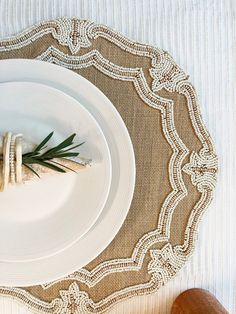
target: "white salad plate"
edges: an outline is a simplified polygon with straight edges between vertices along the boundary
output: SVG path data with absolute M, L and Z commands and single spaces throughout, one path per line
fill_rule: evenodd
M 57 253 L 72 244 L 84 235 L 95 222 L 102 210 L 107 199 L 111 181 L 111 160 L 108 146 L 105 138 L 98 124 L 91 114 L 78 101 L 59 90 L 42 84 L 25 82 L 0 83 L 0 134 L 3 135 L 7 131 L 17 134 L 22 133 L 26 152 L 32 151 L 34 144 L 39 144 L 48 134 L 54 131 L 53 136 L 47 144 L 48 149 L 58 144 L 74 133 L 76 134 L 74 145 L 86 142 L 74 151 L 80 151 L 80 156 L 93 159 L 91 166 L 76 173 L 71 172 L 64 174 L 55 172 L 50 175 L 43 175 L 40 179 L 35 175 L 35 179 L 20 185 L 8 186 L 6 190 L 0 193 L 0 261 L 23 261 L 41 258 Z
M 59 278 L 77 270 L 85 265 L 101 253 L 113 239 L 122 225 L 127 215 L 132 200 L 135 183 L 135 159 L 132 144 L 128 132 L 124 123 L 118 112 L 106 96 L 90 82 L 79 75 L 62 67 L 40 61 L 17 59 L 0 61 L 0 83 L 17 81 L 22 82 L 34 82 L 43 84 L 55 88 L 72 97 L 80 103 L 97 121 L 107 141 L 110 153 L 112 174 L 110 190 L 106 203 L 100 215 L 94 224 L 84 236 L 56 254 L 41 259 L 19 262 L 0 262 L 0 285 L 23 286 L 42 284 Z M 60 233 L 64 234 L 64 229 L 62 225 Z M 94 193 L 91 189 L 91 199 Z

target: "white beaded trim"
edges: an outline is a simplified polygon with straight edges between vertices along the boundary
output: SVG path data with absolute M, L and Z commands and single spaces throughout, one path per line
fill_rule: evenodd
M 18 134 L 16 137 L 15 145 L 16 145 L 15 151 L 16 159 L 16 183 L 21 184 L 22 182 L 22 134 Z
M 15 142 L 16 136 L 14 135 L 12 135 L 10 145 L 9 161 L 10 169 L 10 178 L 9 182 L 10 182 L 14 184 L 15 182 Z
M 20 134 L 15 135 L 8 132 L 3 138 L 3 151 L 7 150 L 8 152 L 9 150 L 8 156 L 5 157 L 2 164 L 3 169 L 3 173 L 8 173 L 8 175 L 4 178 L 6 182 L 3 182 L 2 190 L 3 190 L 7 187 L 9 183 L 13 184 L 22 182 L 22 145 L 21 141 L 22 135 Z M 6 141 L 6 140 L 8 136 L 9 142 Z M 10 147 L 5 147 L 8 146 Z

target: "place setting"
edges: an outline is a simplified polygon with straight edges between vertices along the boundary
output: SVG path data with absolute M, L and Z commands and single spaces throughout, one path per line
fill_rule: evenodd
M 106 26 L 75 18 L 61 18 L 39 23 L 12 37 L 0 41 L 0 208 L 0 294 L 13 297 L 40 313 L 67 313 L 68 308 L 75 308 L 74 313 L 102 313 L 118 302 L 137 295 L 149 294 L 156 291 L 180 271 L 194 251 L 199 222 L 205 210 L 212 200 L 216 182 L 218 162 L 213 142 L 203 122 L 196 93 L 186 74 L 165 50 L 135 42 Z

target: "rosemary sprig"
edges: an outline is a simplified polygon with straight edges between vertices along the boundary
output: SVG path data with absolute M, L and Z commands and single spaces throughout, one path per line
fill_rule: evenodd
M 53 136 L 54 132 L 51 132 L 40 144 L 36 147 L 34 151 L 37 152 L 38 152 L 43 149 L 46 144 L 51 138 Z
M 45 151 L 46 145 L 53 136 L 54 132 L 51 132 L 48 136 L 44 138 L 42 142 L 31 152 L 26 153 L 22 155 L 22 164 L 30 170 L 36 175 L 39 176 L 37 172 L 33 169 L 32 164 L 38 164 L 45 167 L 49 168 L 55 171 L 62 172 L 66 172 L 65 168 L 71 170 L 70 168 L 63 165 L 59 163 L 54 161 L 53 159 L 58 158 L 65 158 L 76 157 L 80 154 L 71 150 L 75 149 L 84 144 L 84 142 L 73 146 L 73 141 L 76 135 L 75 133 L 71 135 L 63 141 L 56 146 Z

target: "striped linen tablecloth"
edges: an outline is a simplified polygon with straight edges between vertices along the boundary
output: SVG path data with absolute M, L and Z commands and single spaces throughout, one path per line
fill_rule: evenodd
M 175 60 L 190 76 L 190 80 L 197 90 L 205 123 L 216 144 L 216 150 L 219 157 L 220 171 L 215 199 L 205 215 L 199 230 L 199 238 L 194 255 L 187 264 L 174 279 L 169 282 L 155 294 L 131 299 L 117 305 L 108 313 L 159 313 L 163 314 L 169 313 L 171 305 L 177 295 L 188 288 L 201 287 L 209 290 L 214 294 L 230 313 L 236 313 L 236 287 L 235 248 L 236 234 L 234 226 L 236 222 L 235 198 L 236 143 L 235 139 L 236 129 L 235 79 L 236 67 L 235 34 L 235 22 L 236 6 L 231 0 L 104 0 L 0 0 L 0 38 L 4 38 L 17 33 L 38 22 L 65 16 L 89 19 L 97 23 L 104 23 L 132 39 L 160 47 L 169 52 Z M 26 314 L 33 313 L 24 306 L 11 299 L 0 297 L 0 314 Z

